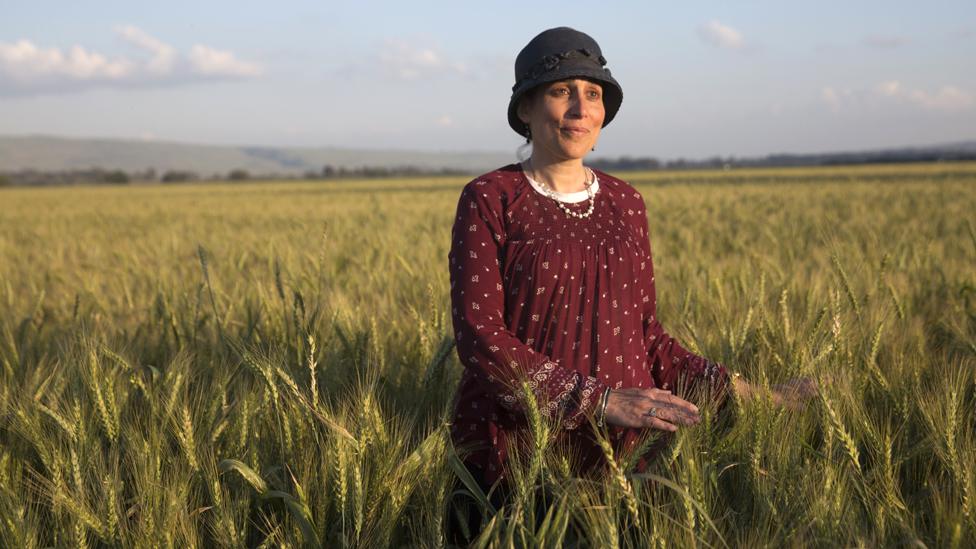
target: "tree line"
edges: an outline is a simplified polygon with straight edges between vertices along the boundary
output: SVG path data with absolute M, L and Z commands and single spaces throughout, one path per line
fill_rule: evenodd
M 725 157 L 717 156 L 696 160 L 680 158 L 664 161 L 651 157 L 637 157 L 623 156 L 615 159 L 601 158 L 587 163 L 596 168 L 610 172 L 624 171 L 703 169 L 729 169 L 739 167 L 790 167 L 901 163 L 970 161 L 976 160 L 976 144 L 965 143 L 957 146 L 944 147 L 891 149 L 875 151 L 802 154 L 772 154 L 761 157 L 739 158 L 732 156 Z
M 293 174 L 253 174 L 243 169 L 234 169 L 224 173 L 202 174 L 192 170 L 169 170 L 158 172 L 154 169 L 140 170 L 128 172 L 122 170 L 97 168 L 49 171 L 37 170 L 0 171 L 0 186 L 49 186 L 83 184 L 111 184 L 120 185 L 136 183 L 182 183 L 198 181 L 246 181 L 252 179 L 298 180 L 302 179 L 309 180 L 355 178 L 377 178 L 423 176 L 442 176 L 465 175 L 468 171 L 449 168 L 431 169 L 411 166 L 397 167 L 381 167 L 365 166 L 352 168 L 339 166 L 326 165 L 320 170 L 309 170 L 299 175 Z
M 52 171 L 34 170 L 0 171 L 0 186 L 34 186 L 84 184 L 179 183 L 198 181 L 246 181 L 252 179 L 307 180 L 428 176 L 456 176 L 471 175 L 471 171 L 452 168 L 425 168 L 414 166 L 397 166 L 393 167 L 373 166 L 346 167 L 326 164 L 321 169 L 308 170 L 301 174 L 254 174 L 239 168 L 223 173 L 202 174 L 191 170 L 166 170 L 158 173 L 155 169 L 128 172 L 116 169 L 91 168 L 87 169 Z M 729 169 L 743 167 L 790 167 L 922 162 L 976 161 L 976 143 L 963 143 L 956 146 L 894 149 L 877 151 L 810 154 L 773 154 L 762 157 L 742 158 L 717 156 L 696 160 L 681 158 L 663 161 L 653 157 L 639 157 L 597 158 L 587 162 L 592 167 L 610 172 L 658 170 L 709 169 Z

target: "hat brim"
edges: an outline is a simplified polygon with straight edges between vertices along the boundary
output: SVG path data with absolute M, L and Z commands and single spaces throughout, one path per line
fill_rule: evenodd
M 575 78 L 582 78 L 597 81 L 603 86 L 603 100 L 605 111 L 604 121 L 601 127 L 606 127 L 614 118 L 622 102 L 622 89 L 615 79 L 604 68 L 598 68 L 589 63 L 570 63 L 564 62 L 560 66 L 533 79 L 523 82 L 513 91 L 508 108 L 508 119 L 510 127 L 517 133 L 523 137 L 527 137 L 526 126 L 518 116 L 518 104 L 522 97 L 530 90 L 540 85 L 557 81 Z

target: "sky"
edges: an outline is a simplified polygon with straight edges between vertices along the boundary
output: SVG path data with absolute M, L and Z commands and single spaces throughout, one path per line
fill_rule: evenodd
M 514 56 L 533 36 L 550 27 L 571 26 L 595 37 L 625 95 L 618 117 L 604 129 L 597 147 L 597 156 L 651 156 L 667 159 L 875 149 L 976 139 L 976 3 L 972 0 L 923 2 L 834 0 L 814 2 L 750 1 L 642 2 L 510 1 L 311 2 L 226 0 L 184 2 L 0 0 L 0 134 L 100 137 L 240 145 L 515 152 L 522 139 L 507 126 L 505 114 L 514 79 Z

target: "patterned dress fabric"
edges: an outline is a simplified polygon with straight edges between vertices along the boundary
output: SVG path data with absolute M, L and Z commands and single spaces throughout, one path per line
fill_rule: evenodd
M 582 220 L 568 214 L 514 163 L 478 177 L 464 186 L 458 202 L 449 256 L 453 324 L 459 358 L 465 368 L 455 397 L 452 434 L 455 445 L 466 450 L 465 464 L 485 487 L 504 477 L 506 457 L 526 427 L 524 387 L 529 387 L 542 415 L 558 421 L 560 441 L 571 443 L 586 468 L 600 461 L 602 452 L 593 440 L 590 422 L 604 388 L 675 388 L 681 376 L 692 387 L 704 380 L 717 388 L 727 382 L 726 368 L 687 351 L 665 332 L 656 315 L 656 298 L 646 210 L 642 195 L 626 182 L 596 170 L 594 213 Z M 564 206 L 582 214 L 591 205 L 585 191 L 558 196 Z M 616 447 L 633 443 L 639 434 L 635 429 L 611 428 Z

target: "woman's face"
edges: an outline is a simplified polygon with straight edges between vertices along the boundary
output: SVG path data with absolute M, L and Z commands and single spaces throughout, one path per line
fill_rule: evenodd
M 527 101 L 522 101 L 519 110 L 519 117 L 530 126 L 534 154 L 539 152 L 555 160 L 581 159 L 593 149 L 598 139 L 605 115 L 601 84 L 583 79 L 571 79 L 541 85 Z

